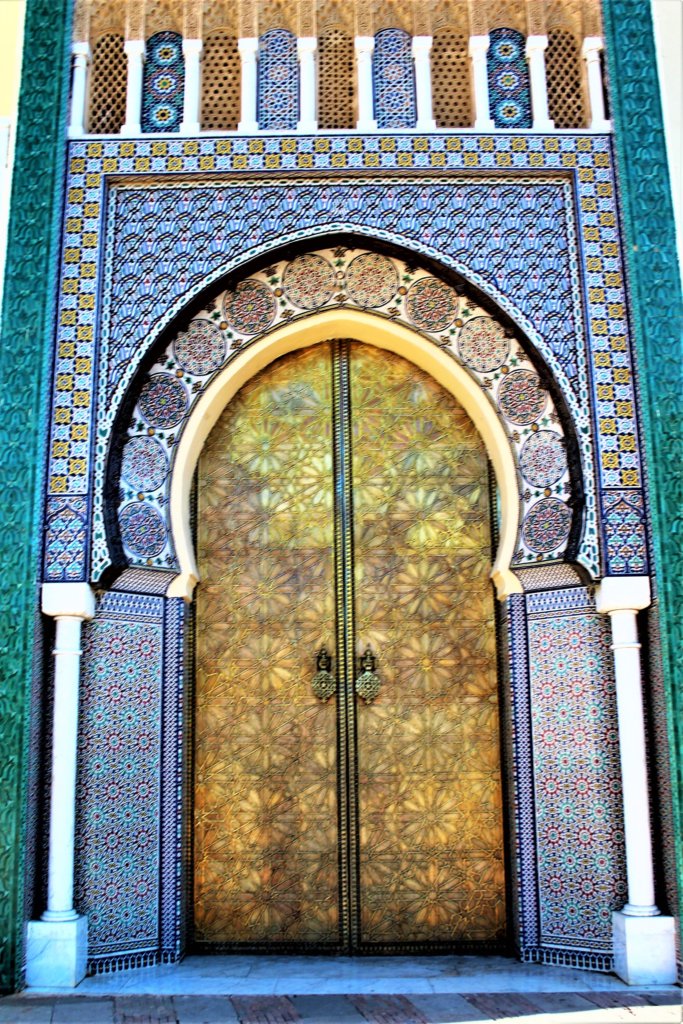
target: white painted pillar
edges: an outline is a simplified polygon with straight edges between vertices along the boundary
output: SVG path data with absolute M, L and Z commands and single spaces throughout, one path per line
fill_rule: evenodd
M 357 75 L 358 97 L 358 118 L 356 128 L 360 131 L 371 132 L 377 130 L 377 122 L 374 115 L 374 104 L 372 66 L 372 59 L 375 43 L 374 36 L 356 36 L 355 41 L 355 48 Z
M 545 60 L 545 51 L 548 45 L 548 37 L 544 35 L 529 35 L 526 42 L 526 55 L 529 71 L 530 86 L 533 120 L 532 129 L 539 131 L 554 131 L 554 123 L 550 118 L 548 104 L 547 82 Z
M 124 45 L 127 58 L 127 78 L 126 111 L 125 121 L 121 129 L 121 135 L 128 137 L 134 137 L 142 134 L 141 119 L 143 80 L 143 72 L 145 57 L 145 42 L 141 40 L 127 40 Z
M 88 86 L 88 70 L 92 55 L 90 45 L 86 42 L 75 42 L 72 46 L 73 63 L 70 114 L 70 120 L 68 131 L 68 138 L 78 138 L 83 136 L 86 131 L 85 123 Z
M 203 44 L 201 39 L 184 39 L 182 44 L 184 59 L 184 95 L 183 118 L 179 127 L 180 134 L 186 136 L 199 135 L 200 129 L 201 64 L 200 62 Z
M 611 131 L 611 123 L 606 117 L 605 105 L 600 57 L 600 52 L 604 45 L 602 37 L 585 37 L 583 44 L 582 54 L 586 62 L 590 112 L 590 129 L 597 131 Z
M 488 35 L 471 35 L 469 42 L 469 53 L 472 61 L 475 116 L 474 128 L 481 131 L 493 131 L 495 126 L 490 114 L 487 63 L 487 54 L 491 39 Z
M 432 131 L 436 129 L 436 123 L 433 117 L 431 70 L 430 59 L 430 53 L 432 45 L 432 36 L 414 36 L 412 40 L 412 53 L 415 71 L 417 113 L 416 128 L 423 131 Z
M 316 106 L 317 92 L 316 66 L 317 37 L 298 37 L 297 42 L 297 49 L 299 64 L 299 75 L 300 115 L 297 126 L 297 131 L 304 133 L 317 132 Z
M 640 651 L 636 613 L 650 605 L 650 586 L 648 577 L 607 577 L 597 589 L 596 606 L 599 613 L 610 615 L 612 633 L 622 782 L 628 901 L 622 910 L 613 914 L 615 970 L 628 984 L 674 983 L 676 974 L 673 919 L 661 916 L 655 903 L 651 824 L 650 819 Z
M 39 921 L 28 922 L 26 983 L 32 987 L 74 987 L 85 977 L 87 952 L 87 919 L 77 914 L 73 905 L 78 708 L 80 682 L 81 628 L 84 620 L 93 618 L 95 611 L 93 592 L 86 583 L 54 583 L 42 585 L 42 611 L 56 620 L 56 637 L 54 651 L 54 712 L 52 734 L 52 746 L 47 908 Z
M 238 45 L 241 61 L 241 117 L 238 126 L 238 131 L 245 133 L 252 133 L 258 131 L 257 112 L 257 70 L 258 38 L 252 37 L 238 39 Z

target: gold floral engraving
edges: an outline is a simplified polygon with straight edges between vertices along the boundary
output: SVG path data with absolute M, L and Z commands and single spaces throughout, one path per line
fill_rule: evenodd
M 198 533 L 200 568 L 195 725 L 195 938 L 201 944 L 278 947 L 309 945 L 351 952 L 398 949 L 416 944 L 501 943 L 505 933 L 504 872 L 498 714 L 487 459 L 481 440 L 461 407 L 435 381 L 401 358 L 354 341 L 322 344 L 280 359 L 242 388 L 218 421 L 200 458 Z M 372 651 L 381 653 L 381 687 Z

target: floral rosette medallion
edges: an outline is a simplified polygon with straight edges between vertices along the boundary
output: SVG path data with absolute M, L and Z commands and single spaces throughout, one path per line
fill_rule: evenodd
M 328 303 L 334 291 L 335 282 L 333 269 L 327 260 L 316 254 L 308 254 L 297 258 L 286 266 L 283 277 L 283 285 L 286 296 L 294 305 L 307 310 L 315 309 Z
M 223 334 L 219 327 L 207 320 L 199 319 L 194 319 L 190 323 L 186 331 L 181 332 L 176 338 L 173 345 L 176 358 L 180 366 L 188 372 L 200 376 L 208 374 L 219 368 L 225 359 L 226 351 L 226 345 Z
M 392 300 L 398 290 L 398 273 L 391 261 L 385 257 L 374 253 L 363 253 L 352 260 L 346 272 L 346 287 L 351 300 L 363 307 L 382 307 Z
M 420 329 L 431 332 L 442 331 L 452 324 L 457 314 L 458 308 L 458 298 L 454 290 L 444 282 L 432 277 L 425 277 L 413 283 L 410 288 L 406 300 L 406 310 L 413 324 Z
M 188 395 L 183 385 L 178 379 L 167 374 L 162 373 L 153 375 L 144 386 L 140 394 L 139 405 L 140 412 L 151 426 L 163 429 L 171 428 L 177 425 L 185 415 L 188 405 Z
M 276 314 L 276 300 L 271 290 L 266 284 L 254 279 L 248 279 L 239 283 L 233 292 L 226 294 L 224 311 L 226 319 L 234 330 L 240 333 L 248 335 L 255 335 L 266 330 L 271 326 Z
M 478 372 L 490 372 L 500 367 L 506 361 L 510 347 L 510 342 L 504 328 L 490 317 L 481 316 L 473 318 L 466 322 L 460 333 L 458 345 L 461 358 L 465 364 Z
M 123 479 L 138 491 L 142 492 L 155 490 L 164 482 L 168 469 L 168 460 L 161 446 L 151 437 L 142 436 L 133 438 L 126 443 L 123 451 L 121 473 Z

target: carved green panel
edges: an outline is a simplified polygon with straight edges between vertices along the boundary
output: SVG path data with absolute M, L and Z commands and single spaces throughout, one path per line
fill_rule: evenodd
M 0 371 L 3 383 L 0 399 L 0 493 L 2 497 L 1 563 L 4 577 L 0 595 L 0 620 L 4 625 L 0 646 L 0 794 L 0 990 L 12 989 L 19 982 L 22 923 L 25 826 L 26 744 L 30 684 L 33 668 L 34 625 L 42 513 L 42 485 L 47 433 L 48 374 L 55 291 L 67 99 L 71 0 L 27 0 L 25 38 L 0 347 Z
M 683 893 L 683 779 L 682 775 L 683 707 L 683 618 L 679 612 L 683 603 L 683 447 L 681 392 L 683 354 L 680 331 L 682 308 L 674 229 L 649 0 L 603 0 L 607 57 L 618 172 L 620 180 L 625 250 L 629 272 L 631 318 L 636 342 L 650 470 L 650 492 L 653 523 L 655 563 L 658 571 L 663 668 L 668 717 L 675 836 L 679 843 L 676 853 L 679 895 Z

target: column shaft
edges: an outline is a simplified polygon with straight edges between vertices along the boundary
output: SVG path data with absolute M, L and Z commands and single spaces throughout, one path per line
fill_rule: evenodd
M 590 128 L 597 131 L 611 131 L 611 122 L 606 119 L 605 105 L 600 57 L 600 52 L 603 48 L 603 41 L 601 37 L 586 37 L 583 42 L 582 53 L 586 62 L 590 111 Z
M 620 609 L 610 611 L 613 642 L 624 808 L 624 824 L 627 859 L 628 900 L 624 913 L 636 916 L 656 916 L 659 912 L 655 904 L 651 830 L 647 778 L 646 746 L 641 683 L 640 646 L 637 636 L 636 610 Z
M 79 686 L 81 649 L 80 645 L 82 618 L 69 616 L 57 616 L 56 622 L 53 742 L 50 817 L 47 909 L 42 916 L 42 920 L 61 921 L 72 920 L 78 917 L 73 907 L 76 770 Z
M 313 37 L 300 37 L 297 41 L 297 48 L 299 63 L 300 85 L 300 115 L 297 127 L 298 132 L 317 132 L 316 107 L 317 86 L 316 77 L 316 59 L 317 39 Z
M 526 56 L 528 64 L 533 118 L 533 129 L 539 131 L 550 131 L 554 130 L 554 124 L 549 115 L 545 58 L 544 54 L 548 44 L 547 36 L 536 35 L 527 37 L 526 48 Z
M 183 39 L 183 48 L 185 75 L 184 80 L 184 97 L 183 118 L 179 130 L 181 135 L 197 135 L 200 131 L 201 66 L 202 39 Z
M 473 75 L 475 118 L 474 128 L 481 131 L 493 131 L 495 127 L 494 122 L 491 118 L 490 111 L 487 64 L 487 53 L 490 42 L 489 35 L 470 36 L 469 51 L 472 63 Z
M 145 44 L 143 40 L 129 40 L 124 43 L 127 56 L 126 118 L 121 130 L 121 134 L 130 137 L 142 135 L 141 122 L 142 94 L 143 86 L 143 72 L 145 53 Z
M 85 127 L 88 69 L 91 58 L 91 51 L 89 43 L 73 43 L 72 52 L 74 58 L 72 74 L 72 86 L 70 110 L 70 120 L 68 131 L 68 138 L 78 138 L 85 134 Z
M 412 54 L 414 59 L 417 113 L 416 128 L 425 131 L 433 131 L 437 127 L 433 115 L 431 67 L 430 56 L 432 41 L 432 36 L 414 36 L 412 42 Z
M 238 47 L 241 59 L 241 117 L 238 126 L 238 132 L 251 133 L 258 131 L 257 112 L 257 67 L 258 39 L 254 37 L 238 39 Z
M 362 131 L 377 131 L 377 126 L 374 111 L 373 80 L 372 73 L 372 56 L 374 49 L 374 36 L 356 36 L 355 44 L 358 96 L 358 113 L 357 130 Z

